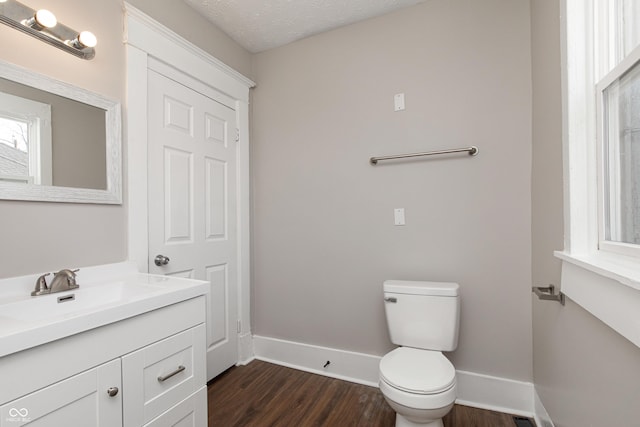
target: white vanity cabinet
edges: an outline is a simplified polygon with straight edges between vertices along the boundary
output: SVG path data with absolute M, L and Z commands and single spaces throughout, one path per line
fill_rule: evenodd
M 183 426 L 203 427 L 207 424 L 205 325 L 205 296 L 201 295 L 128 318 L 21 351 L 0 357 L 0 427 L 15 427 L 24 425 L 50 427 L 81 427 L 100 426 L 104 427 Z

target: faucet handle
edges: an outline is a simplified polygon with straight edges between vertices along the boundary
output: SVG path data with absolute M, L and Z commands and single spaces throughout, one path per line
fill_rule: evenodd
M 76 279 L 76 274 L 79 270 L 80 269 L 76 269 L 74 270 L 70 270 L 69 281 L 70 286 L 77 286 Z
M 48 273 L 41 275 L 36 281 L 36 285 L 34 290 L 31 294 L 31 296 L 35 296 L 47 293 L 50 291 L 46 282 L 46 276 L 50 275 L 52 273 Z

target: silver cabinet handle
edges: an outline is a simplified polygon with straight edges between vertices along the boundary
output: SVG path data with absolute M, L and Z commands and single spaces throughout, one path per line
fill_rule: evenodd
M 395 297 L 385 297 L 384 300 L 385 302 L 396 303 L 397 303 L 397 298 Z
M 119 391 L 118 387 L 111 387 L 107 390 L 107 394 L 111 397 L 113 397 L 117 395 Z
M 164 266 L 168 264 L 170 260 L 170 258 L 160 254 L 155 257 L 154 262 L 156 266 Z
M 184 366 L 180 365 L 176 370 L 170 373 L 163 376 L 160 376 L 157 378 L 158 382 L 163 382 L 186 369 Z

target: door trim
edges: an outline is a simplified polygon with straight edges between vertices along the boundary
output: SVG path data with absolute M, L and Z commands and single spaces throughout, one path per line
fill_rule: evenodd
M 129 4 L 125 1 L 125 29 L 124 40 L 126 48 L 127 70 L 126 138 L 127 152 L 127 167 L 125 173 L 127 185 L 128 237 L 128 260 L 135 262 L 139 271 L 148 273 L 147 141 L 147 72 L 153 59 L 169 64 L 179 64 L 182 72 L 220 92 L 228 97 L 229 106 L 235 110 L 239 131 L 237 169 L 237 210 L 238 238 L 237 245 L 238 275 L 238 319 L 241 323 L 238 344 L 239 363 L 251 359 L 253 355 L 251 342 L 250 317 L 250 193 L 249 160 L 249 89 L 256 86 L 254 82 L 191 43 Z

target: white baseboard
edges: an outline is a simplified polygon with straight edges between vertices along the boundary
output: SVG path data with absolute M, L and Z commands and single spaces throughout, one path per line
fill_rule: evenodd
M 374 387 L 378 386 L 378 370 L 381 357 L 372 355 L 312 345 L 261 336 L 253 336 L 253 350 L 256 359 L 313 373 Z M 458 391 L 458 404 L 530 417 L 534 416 L 534 388 L 532 383 L 518 381 L 463 371 L 457 371 Z M 324 367 L 326 361 L 330 361 L 329 365 Z
M 555 427 L 553 422 L 551 418 L 547 412 L 536 390 L 534 390 L 534 416 L 537 427 Z
M 456 403 L 469 406 L 523 416 L 532 417 L 534 412 L 534 401 L 533 396 L 534 388 L 532 383 L 519 381 L 470 372 L 458 370 L 456 372 L 458 386 Z
M 313 373 L 361 384 L 377 387 L 378 379 L 378 368 L 380 357 L 366 354 L 312 345 L 259 336 L 253 336 L 255 358 L 261 360 Z M 325 367 L 326 361 L 330 361 L 329 365 Z

